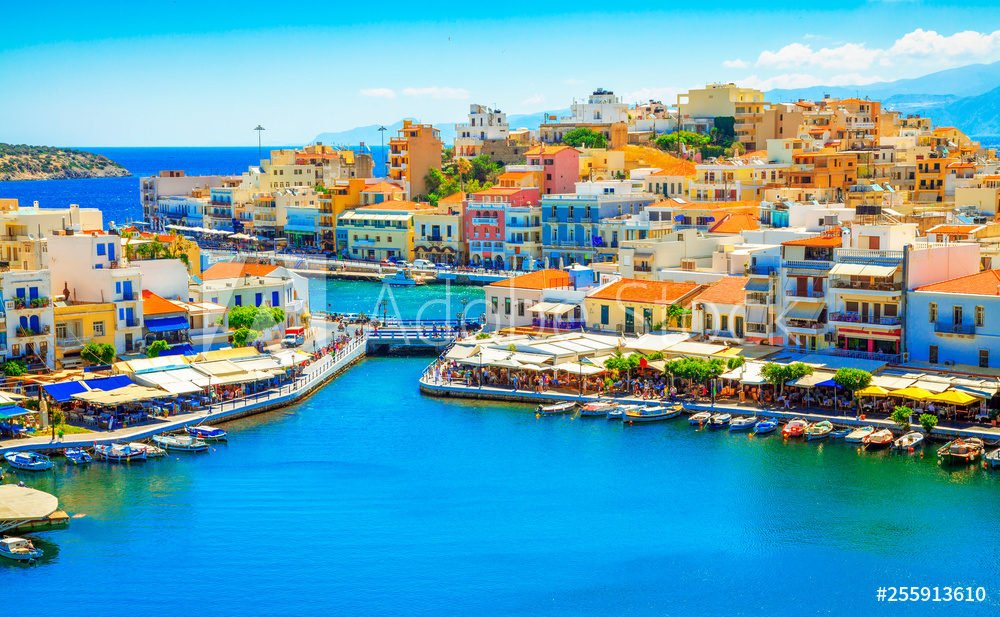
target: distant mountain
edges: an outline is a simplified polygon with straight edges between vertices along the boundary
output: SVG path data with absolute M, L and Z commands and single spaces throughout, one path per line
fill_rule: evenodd
M 906 113 L 916 113 L 933 118 L 935 124 L 939 126 L 955 126 L 970 136 L 981 137 L 1000 136 L 1000 86 L 980 95 L 954 99 L 942 105 L 918 106 L 908 109 Z

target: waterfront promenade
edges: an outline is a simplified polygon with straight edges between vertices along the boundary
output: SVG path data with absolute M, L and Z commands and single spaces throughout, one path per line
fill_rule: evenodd
M 23 439 L 11 439 L 0 441 L 0 453 L 29 450 L 42 452 L 70 447 L 89 447 L 99 444 L 121 443 L 146 439 L 154 435 L 175 431 L 191 425 L 218 423 L 281 408 L 304 399 L 337 375 L 364 357 L 366 353 L 366 336 L 361 336 L 354 339 L 336 354 L 325 355 L 305 365 L 300 375 L 293 381 L 254 395 L 222 401 L 192 412 L 171 416 L 163 420 L 121 429 L 67 435 L 54 440 L 48 435 Z

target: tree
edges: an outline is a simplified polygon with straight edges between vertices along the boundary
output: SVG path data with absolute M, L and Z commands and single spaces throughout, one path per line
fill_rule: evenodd
M 233 343 L 235 347 L 244 347 L 248 345 L 258 338 L 261 334 L 260 330 L 256 330 L 243 326 L 233 331 Z
M 662 150 L 680 150 L 679 143 L 689 148 L 699 148 L 707 145 L 712 141 L 709 135 L 690 132 L 681 130 L 662 135 L 655 140 L 656 146 Z
M 23 375 L 26 369 L 26 366 L 23 361 L 17 360 L 13 360 L 3 363 L 2 368 L 3 374 L 7 377 L 15 377 Z
M 837 385 L 851 393 L 852 401 L 856 392 L 869 386 L 872 379 L 871 373 L 860 369 L 840 368 L 834 375 L 833 380 Z
M 730 371 L 740 367 L 745 364 L 745 359 L 742 355 L 738 355 L 727 360 L 727 367 Z
M 786 365 L 782 365 L 772 362 L 768 362 L 761 368 L 761 376 L 769 383 L 778 387 L 780 394 L 783 394 L 783 388 L 786 383 L 813 373 L 812 367 L 800 362 L 796 362 Z
M 276 317 L 280 315 L 282 323 L 284 321 L 285 315 L 284 311 L 277 307 L 269 308 L 265 307 L 243 306 L 240 306 L 230 309 L 228 320 L 230 327 L 235 329 L 246 328 L 262 331 L 275 326 L 277 322 Z
M 919 421 L 922 427 L 927 434 L 931 433 L 935 427 L 938 422 L 938 418 L 934 414 L 926 414 L 926 413 L 919 416 Z
M 276 325 L 284 322 L 286 318 L 286 313 L 282 308 L 278 307 L 272 307 L 271 312 L 272 318 Z M 303 318 L 306 318 L 306 315 L 303 315 Z
M 913 412 L 911 408 L 904 406 L 896 406 L 890 418 L 896 425 L 903 429 L 908 429 L 910 426 L 910 418 Z
M 604 148 L 608 145 L 603 134 L 586 127 L 581 127 L 568 132 L 563 137 L 563 143 L 573 147 Z
M 668 327 L 671 320 L 675 321 L 678 328 L 683 328 L 684 326 L 683 320 L 692 313 L 691 309 L 686 309 L 678 304 L 672 304 L 666 309 L 667 323 Z
M 81 351 L 81 357 L 91 365 L 102 366 L 111 364 L 114 360 L 116 356 L 116 351 L 113 345 L 106 343 L 98 343 L 90 342 Z
M 154 358 L 159 357 L 161 353 L 170 349 L 170 345 L 164 340 L 155 340 L 147 347 L 146 354 L 147 358 Z

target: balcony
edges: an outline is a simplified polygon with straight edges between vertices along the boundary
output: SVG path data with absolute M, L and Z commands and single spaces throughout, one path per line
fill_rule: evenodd
M 139 327 L 142 325 L 141 321 L 137 318 L 132 318 L 130 319 L 126 319 L 121 321 L 124 323 L 124 327 L 128 328 L 132 328 Z
M 837 289 L 886 292 L 901 292 L 903 288 L 902 282 L 885 283 L 855 282 L 839 279 L 834 279 L 831 283 L 831 287 Z
M 132 292 L 122 292 L 120 301 L 122 302 L 137 301 L 141 299 L 140 293 L 134 291 Z
M 895 327 L 902 326 L 904 320 L 900 317 L 884 317 L 874 318 L 867 315 L 863 316 L 857 313 L 841 312 L 829 313 L 829 320 L 834 322 L 843 323 L 849 323 L 863 325 L 869 325 Z
M 776 300 L 775 296 L 765 295 L 747 295 L 745 299 L 745 304 L 752 305 L 762 305 L 766 306 L 775 304 Z
M 48 308 L 50 304 L 49 298 L 45 297 L 41 297 L 33 299 L 29 299 L 21 297 L 17 297 L 12 300 L 7 301 L 7 310 L 38 310 Z
M 533 327 L 555 329 L 570 329 L 585 328 L 586 325 L 584 321 L 580 320 L 562 320 L 550 319 L 532 318 Z
M 855 263 L 859 263 L 865 265 L 897 265 L 901 263 L 903 259 L 903 251 L 891 250 L 838 248 L 833 251 L 838 262 Z
M 822 330 L 825 328 L 825 324 L 814 321 L 799 319 L 785 319 L 785 327 L 791 329 L 804 329 L 814 331 Z
M 832 268 L 834 262 L 826 260 L 807 260 L 803 261 L 797 260 L 787 260 L 783 262 L 785 268 L 794 269 L 805 269 L 812 270 L 827 271 Z
M 934 329 L 936 333 L 945 334 L 953 334 L 970 336 L 974 336 L 976 333 L 976 326 L 973 324 L 958 324 L 942 322 L 935 322 Z
M 777 272 L 777 268 L 773 266 L 759 265 L 747 265 L 747 273 L 752 275 L 769 276 Z
M 19 326 L 15 331 L 15 338 L 28 338 L 46 336 L 50 333 L 50 325 L 44 325 L 39 331 L 32 328 Z
M 874 122 L 850 122 L 846 124 L 847 130 L 872 130 L 876 127 Z
M 651 266 L 634 265 L 633 270 L 636 272 L 650 273 L 652 270 Z
M 825 292 L 821 291 L 800 291 L 796 289 L 789 290 L 786 290 L 786 296 L 794 298 L 820 299 L 825 298 Z
M 488 225 L 499 226 L 499 218 L 494 218 L 487 217 L 483 218 L 472 218 L 472 225 Z
M 56 338 L 55 342 L 57 347 L 58 347 L 64 351 L 75 350 L 83 347 L 92 341 L 93 337 L 81 337 L 68 332 L 67 335 L 63 337 Z
M 872 352 L 852 350 L 837 348 L 829 348 L 817 351 L 820 353 L 842 357 L 846 357 L 858 359 L 870 360 L 892 364 L 898 364 L 901 360 L 901 355 L 876 352 Z
M 376 241 L 369 239 L 359 239 L 353 241 L 353 246 L 360 248 L 374 248 L 376 245 Z

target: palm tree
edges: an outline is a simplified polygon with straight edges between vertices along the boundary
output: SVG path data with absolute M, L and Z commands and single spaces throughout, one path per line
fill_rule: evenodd
M 691 309 L 686 309 L 677 304 L 671 304 L 666 311 L 668 322 L 671 320 L 676 320 L 677 325 L 679 328 L 683 328 L 683 319 L 692 313 Z

